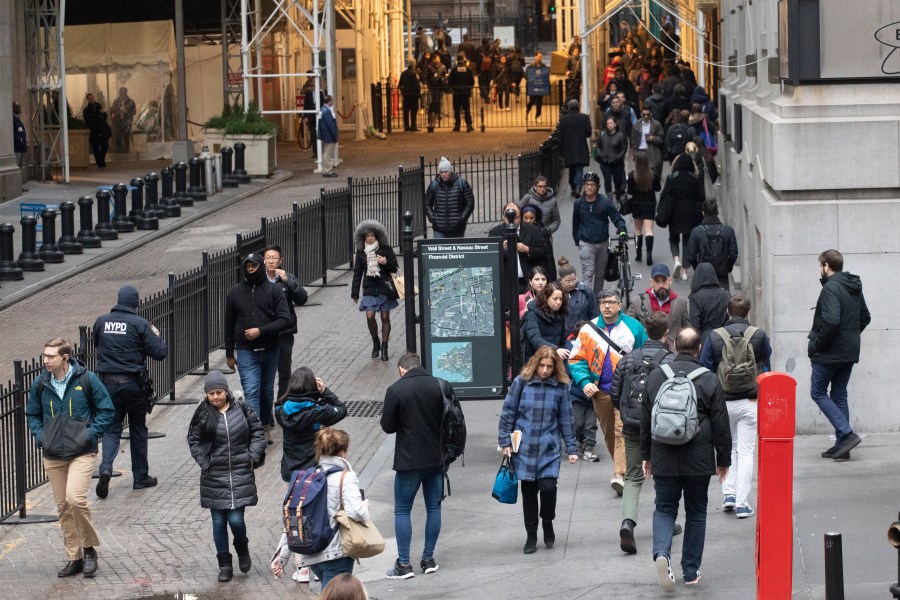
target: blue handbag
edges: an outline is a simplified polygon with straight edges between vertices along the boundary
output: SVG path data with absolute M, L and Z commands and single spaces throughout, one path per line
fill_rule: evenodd
M 516 504 L 518 492 L 518 478 L 511 466 L 509 458 L 504 457 L 502 461 L 496 477 L 492 492 L 492 497 L 496 499 L 501 503 L 510 504 Z

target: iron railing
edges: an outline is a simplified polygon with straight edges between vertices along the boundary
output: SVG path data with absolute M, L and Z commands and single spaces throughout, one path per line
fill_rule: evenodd
M 153 324 L 168 343 L 169 353 L 163 361 L 147 361 L 161 407 L 175 403 L 175 383 L 184 376 L 210 366 L 210 353 L 224 346 L 225 306 L 227 291 L 238 281 L 241 257 L 250 252 L 262 252 L 267 245 L 276 244 L 282 248 L 285 270 L 296 274 L 303 286 L 318 281 L 326 284 L 329 270 L 353 266 L 354 248 L 353 232 L 358 221 L 374 217 L 385 225 L 392 245 L 399 246 L 403 213 L 411 212 L 415 236 L 427 235 L 424 202 L 424 189 L 437 175 L 438 157 L 428 162 L 421 156 L 418 165 L 410 168 L 400 167 L 396 175 L 347 181 L 347 186 L 321 192 L 319 199 L 292 206 L 292 212 L 272 219 L 262 218 L 259 229 L 236 235 L 235 244 L 222 250 L 202 253 L 201 265 L 187 271 L 169 274 L 167 287 L 142 299 L 136 311 Z M 18 512 L 21 520 L 26 516 L 25 493 L 47 482 L 40 453 L 27 429 L 25 406 L 28 392 L 44 367 L 38 358 L 28 361 L 14 360 L 14 378 L 0 387 L 0 522 Z M 454 159 L 454 169 L 471 183 L 477 204 L 470 224 L 499 222 L 503 204 L 520 199 L 537 174 L 544 174 L 558 185 L 562 170 L 556 138 L 552 136 L 537 150 L 517 156 L 501 155 Z M 75 355 L 94 371 L 97 352 L 90 327 L 81 325 Z

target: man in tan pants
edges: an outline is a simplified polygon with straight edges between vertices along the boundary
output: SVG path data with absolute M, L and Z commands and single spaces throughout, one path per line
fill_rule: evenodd
M 45 344 L 42 359 L 45 369 L 35 381 L 30 389 L 25 411 L 29 428 L 43 453 L 44 466 L 57 506 L 68 562 L 58 573 L 58 577 L 69 577 L 83 572 L 84 577 L 91 578 L 96 574 L 98 537 L 92 523 L 92 515 L 87 499 L 87 492 L 91 479 L 99 440 L 115 419 L 116 412 L 110 396 L 98 377 L 72 356 L 72 345 L 64 339 L 54 338 Z
M 616 288 L 600 291 L 598 298 L 601 315 L 581 328 L 569 356 L 570 368 L 574 385 L 579 386 L 587 397 L 592 399 L 609 454 L 613 461 L 614 473 L 609 483 L 619 496 L 623 494 L 626 466 L 624 442 L 621 417 L 611 401 L 610 388 L 617 364 L 624 354 L 642 346 L 647 341 L 647 334 L 640 321 L 621 313 L 621 299 Z

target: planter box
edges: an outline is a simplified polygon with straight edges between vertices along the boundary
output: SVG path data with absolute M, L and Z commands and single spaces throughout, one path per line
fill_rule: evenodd
M 265 136 L 241 135 L 233 135 L 225 136 L 223 130 L 211 129 L 204 129 L 205 135 L 203 143 L 212 152 L 216 153 L 220 152 L 222 147 L 229 146 L 233 148 L 235 143 L 242 142 L 246 145 L 245 156 L 245 169 L 250 176 L 261 177 L 267 177 L 271 175 L 277 165 L 276 134 Z
M 69 157 L 69 164 L 70 168 L 86 168 L 90 165 L 91 152 L 89 138 L 90 131 L 86 129 L 68 129 Z

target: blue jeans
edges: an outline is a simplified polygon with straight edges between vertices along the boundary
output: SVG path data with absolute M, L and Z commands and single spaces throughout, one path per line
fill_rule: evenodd
M 279 348 L 269 350 L 262 350 L 236 349 L 235 354 L 238 372 L 245 397 L 248 403 L 259 417 L 263 426 L 274 424 L 272 411 L 274 395 L 274 385 L 278 367 L 279 357 Z
M 835 365 L 831 365 L 812 362 L 811 387 L 811 397 L 834 428 L 836 435 L 836 443 L 840 443 L 840 438 L 853 432 L 849 422 L 849 410 L 847 388 L 854 363 L 846 363 Z M 831 389 L 830 396 L 827 389 L 830 383 Z
M 442 474 L 438 468 L 428 468 L 415 470 L 397 471 L 395 475 L 394 492 L 395 535 L 397 540 L 399 563 L 405 565 L 410 564 L 410 545 L 412 534 L 412 529 L 410 516 L 413 503 L 421 484 L 426 508 L 425 542 L 422 560 L 432 559 L 441 527 L 441 510 L 440 506 Z
M 248 541 L 247 534 L 247 530 L 244 519 L 244 508 L 237 509 L 210 509 L 212 521 L 214 543 L 218 554 L 229 552 L 229 547 L 228 528 L 230 525 L 235 544 L 246 544 Z
M 701 564 L 705 540 L 707 501 L 709 477 L 653 476 L 656 494 L 656 509 L 653 514 L 653 556 L 654 560 L 661 554 L 671 558 L 671 545 L 680 499 L 683 492 L 686 517 L 685 521 L 681 563 L 684 579 L 688 581 L 694 580 Z
M 577 190 L 581 189 L 583 182 L 584 165 L 577 164 L 568 167 L 569 183 L 571 192 L 573 193 Z
M 460 228 L 454 231 L 449 232 L 445 232 L 433 231 L 433 239 L 461 238 L 465 237 L 466 226 L 465 225 Z
M 324 591 L 328 584 L 333 578 L 342 573 L 352 574 L 354 562 L 354 559 L 350 557 L 344 557 L 309 565 L 309 569 L 321 580 L 321 590 Z
M 120 440 L 123 429 L 123 419 L 127 414 L 129 422 L 130 448 L 133 480 L 139 482 L 147 478 L 149 473 L 147 454 L 148 431 L 146 425 L 146 396 L 137 380 L 124 379 L 116 376 L 104 376 L 104 383 L 116 409 L 115 421 L 102 437 L 102 457 L 99 472 L 112 474 L 114 461 L 119 452 Z

